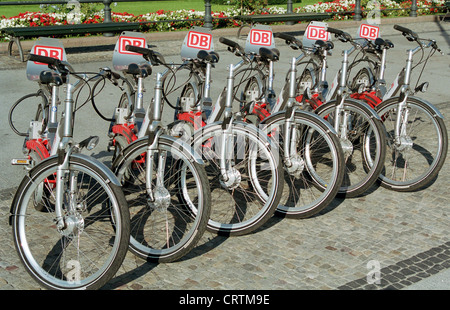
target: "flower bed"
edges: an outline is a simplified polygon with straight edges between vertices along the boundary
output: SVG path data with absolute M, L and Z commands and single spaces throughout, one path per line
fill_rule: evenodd
M 128 13 L 112 13 L 112 20 L 115 22 L 142 22 L 141 32 L 154 31 L 170 31 L 188 29 L 194 26 L 199 26 L 203 25 L 204 11 L 185 10 L 169 11 L 159 10 L 159 11 L 136 16 Z M 55 13 L 26 12 L 13 17 L 7 18 L 4 16 L 0 16 L 0 29 L 10 27 L 27 27 L 55 25 L 64 25 L 70 23 L 67 21 L 75 19 L 67 13 Z M 355 0 L 337 0 L 330 2 L 321 2 L 311 5 L 295 8 L 294 12 L 329 12 L 336 13 L 333 18 L 337 20 L 351 18 L 355 5 Z M 389 0 L 375 0 L 381 10 L 386 9 L 397 9 L 393 10 L 381 11 L 381 16 L 408 16 L 411 5 L 411 1 L 405 1 L 400 3 Z M 219 28 L 241 26 L 231 18 L 241 14 L 255 14 L 255 12 L 246 11 L 242 12 L 235 9 L 229 9 L 222 12 L 212 12 L 214 28 Z M 446 0 L 436 0 L 430 1 L 422 0 L 418 0 L 418 15 L 442 12 Z M 99 23 L 103 22 L 103 11 L 91 14 L 80 13 L 76 18 L 78 23 Z M 373 0 L 362 0 L 361 4 L 364 16 L 376 7 Z M 286 12 L 286 8 L 276 7 L 271 7 L 261 12 L 265 14 L 282 14 Z M 442 6 L 442 9 L 421 9 L 422 7 Z M 6 40 L 9 38 L 0 36 L 0 40 Z
M 411 0 L 408 1 L 398 2 L 390 0 L 361 0 L 362 16 L 366 17 L 368 12 L 379 9 L 381 17 L 398 16 L 409 16 L 410 9 L 412 4 Z M 354 14 L 353 12 L 355 8 L 355 0 L 336 0 L 331 2 L 319 2 L 313 5 L 308 5 L 303 7 L 295 8 L 295 12 L 323 12 L 338 13 L 333 16 L 333 20 L 340 20 L 351 19 Z M 418 0 L 417 3 L 418 8 L 417 15 L 423 15 L 444 12 L 445 0 L 434 0 L 430 1 L 424 0 Z M 429 9 L 428 7 L 443 7 L 441 8 L 433 8 Z

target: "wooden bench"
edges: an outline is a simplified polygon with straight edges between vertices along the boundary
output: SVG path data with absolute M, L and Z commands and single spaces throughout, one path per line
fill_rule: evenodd
M 245 15 L 239 15 L 234 17 L 234 19 L 241 21 L 245 23 L 239 29 L 237 35 L 238 39 L 243 28 L 247 27 L 251 28 L 254 23 L 263 23 L 286 22 L 292 22 L 307 21 L 316 20 L 318 21 L 328 19 L 332 17 L 332 14 L 328 13 L 288 13 L 284 14 L 267 14 Z
M 55 26 L 24 27 L 18 27 L 4 28 L 0 30 L 4 34 L 10 37 L 10 41 L 8 45 L 8 52 L 9 56 L 12 56 L 12 50 L 14 42 L 17 46 L 19 51 L 21 61 L 24 62 L 25 58 L 23 50 L 21 45 L 20 40 L 24 38 L 30 38 L 42 36 L 69 35 L 73 35 L 91 33 L 91 34 L 98 33 L 120 33 L 124 31 L 135 31 L 139 30 L 140 23 L 112 22 L 108 23 L 84 24 L 79 24 Z

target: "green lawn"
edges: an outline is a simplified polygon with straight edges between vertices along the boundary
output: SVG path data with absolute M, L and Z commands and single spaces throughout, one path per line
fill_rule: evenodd
M 197 11 L 204 11 L 204 1 L 198 0 L 168 1 L 164 0 L 162 1 L 151 1 L 129 2 L 120 2 L 116 5 L 112 4 L 111 7 L 113 12 L 126 12 L 138 15 L 157 11 L 162 9 L 173 11 L 183 9 L 193 9 Z M 0 16 L 5 15 L 3 16 L 9 17 L 18 15 L 19 13 L 23 13 L 27 11 L 34 11 L 32 12 L 42 11 L 38 5 L 15 5 L 0 6 Z M 222 11 L 232 6 L 222 5 L 216 5 L 212 4 L 212 11 Z M 303 0 L 302 3 L 294 3 L 294 8 L 299 6 L 318 2 L 320 0 Z M 103 4 L 97 4 L 100 9 L 103 8 Z M 0 0 L 0 2 L 10 1 L 12 0 Z M 287 5 L 279 5 L 284 7 Z

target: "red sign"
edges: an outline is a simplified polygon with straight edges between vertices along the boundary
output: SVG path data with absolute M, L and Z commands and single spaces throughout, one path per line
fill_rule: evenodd
M 252 29 L 249 34 L 250 38 L 250 44 L 254 45 L 271 46 L 272 44 L 272 33 L 271 31 L 256 29 Z
M 145 38 L 129 37 L 125 36 L 121 36 L 120 38 L 119 36 L 119 53 L 121 54 L 140 55 L 140 54 L 126 50 L 126 46 L 129 45 L 145 48 L 146 46 L 146 42 Z
M 325 41 L 329 40 L 329 34 L 326 29 L 325 27 L 315 26 L 310 25 L 307 28 L 306 34 L 308 39 L 313 40 L 320 40 Z
M 54 58 L 61 60 L 63 60 L 63 48 L 59 47 L 49 46 L 35 45 L 33 54 Z M 37 62 L 33 62 L 36 64 L 41 65 L 48 65 L 46 64 Z
M 362 24 L 360 27 L 359 36 L 362 38 L 366 38 L 372 40 L 374 40 L 378 38 L 380 30 L 379 27 L 365 24 Z
M 188 32 L 187 47 L 205 50 L 211 50 L 212 35 L 210 34 L 193 31 Z

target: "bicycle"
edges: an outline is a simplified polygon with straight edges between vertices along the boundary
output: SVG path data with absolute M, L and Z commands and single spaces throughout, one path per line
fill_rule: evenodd
M 58 107 L 61 103 L 59 94 L 63 81 L 56 83 L 51 82 L 52 79 L 57 79 L 57 73 L 50 71 L 44 71 L 41 76 L 42 64 L 37 65 L 32 62 L 27 62 L 27 75 L 29 79 L 38 83 L 39 89 L 34 93 L 27 94 L 15 102 L 10 109 L 8 116 L 8 122 L 13 132 L 20 136 L 25 137 L 23 147 L 23 154 L 28 158 L 22 159 L 12 159 L 12 165 L 23 165 L 28 170 L 41 161 L 57 153 L 57 146 L 61 139 L 57 131 L 59 122 Z M 81 90 L 85 86 L 90 87 L 88 83 L 92 81 L 96 81 L 86 101 L 79 105 L 74 107 L 74 114 L 90 100 L 94 109 L 101 118 L 106 119 L 95 105 L 94 98 L 101 92 L 95 93 L 95 88 L 103 81 L 108 80 L 117 86 L 121 76 L 114 72 L 108 67 L 100 68 L 98 72 L 94 72 L 76 73 L 74 69 L 68 64 L 71 74 L 84 79 L 83 84 L 74 92 L 73 97 L 77 91 L 78 93 L 75 101 L 77 105 Z M 37 102 L 37 108 L 26 132 L 17 129 L 15 124 L 13 115 L 16 108 L 20 105 L 29 105 Z M 42 38 L 33 45 L 32 53 L 35 48 L 45 46 L 47 48 L 55 50 L 59 48 L 63 49 L 62 44 L 56 39 Z M 92 74 L 91 78 L 87 74 Z
M 312 111 L 332 124 L 337 134 L 344 153 L 346 165 L 344 180 L 338 192 L 338 196 L 357 197 L 366 192 L 376 181 L 382 170 L 385 156 L 385 133 L 380 117 L 364 102 L 349 98 L 346 82 L 348 63 L 348 57 L 355 49 L 356 45 L 350 35 L 339 30 L 319 24 L 323 30 L 335 34 L 341 41 L 355 44 L 351 49 L 343 51 L 343 59 L 341 67 L 329 88 L 326 80 L 327 56 L 334 45 L 331 41 L 313 40 L 311 45 L 308 38 L 304 37 L 305 44 L 294 37 L 286 34 L 275 34 L 283 39 L 294 49 L 303 51 L 296 59 L 296 66 L 306 65 L 296 82 L 297 88 L 296 99 L 301 108 Z M 285 95 L 288 81 L 280 92 L 280 99 L 274 109 L 276 111 L 282 109 Z M 308 61 L 303 61 L 306 57 Z
M 278 178 L 283 184 L 283 191 L 280 196 L 276 212 L 284 216 L 299 217 L 307 217 L 318 212 L 328 205 L 335 195 L 342 178 L 341 170 L 343 161 L 342 154 L 336 139 L 332 134 L 333 130 L 328 124 L 312 113 L 304 113 L 292 107 L 286 111 L 269 117 L 266 122 L 260 124 L 263 133 L 276 147 L 280 155 L 279 165 L 283 167 L 281 171 L 282 175 Z M 235 65 L 230 65 L 226 88 L 222 91 L 217 100 L 213 112 L 207 120 L 207 124 L 217 124 L 204 127 L 197 131 L 201 131 L 209 127 L 208 133 L 220 132 L 219 125 L 222 129 L 228 126 L 227 120 L 232 117 L 231 110 L 232 100 L 238 100 L 237 95 L 239 86 L 246 82 L 245 77 L 241 78 L 240 82 L 235 89 L 234 80 L 239 73 L 258 70 L 258 65 L 252 66 L 257 59 L 262 60 L 259 55 L 253 52 L 247 53 L 238 43 L 222 37 L 218 41 L 229 46 L 229 51 L 243 59 Z M 275 49 L 260 48 L 263 59 L 276 59 L 280 53 Z M 245 119 L 247 110 L 252 109 L 249 105 L 241 105 L 240 111 L 235 115 L 236 119 Z M 249 122 L 236 122 L 236 123 L 251 129 Z M 218 121 L 223 111 L 225 115 L 223 122 Z M 286 144 L 282 141 L 292 141 Z M 248 63 L 251 67 L 244 67 Z
M 85 77 L 74 73 L 69 63 L 53 58 L 31 54 L 28 60 L 46 64 L 52 70 L 40 72 L 40 83 L 52 86 L 55 95 L 57 91 L 54 87 L 66 86 L 66 96 L 64 102 L 64 120 L 58 123 L 57 134 L 62 139 L 52 148 L 57 150 L 55 155 L 47 157 L 35 165 L 23 179 L 18 188 L 11 205 L 9 222 L 12 226 L 13 240 L 20 259 L 28 272 L 40 285 L 50 289 L 98 289 L 107 283 L 118 271 L 127 253 L 130 231 L 126 200 L 121 189 L 121 185 L 115 176 L 105 165 L 91 157 L 79 153 L 83 148 L 92 149 L 98 141 L 98 137 L 90 137 L 78 143 L 73 142 L 74 101 L 73 94 L 86 82 Z M 52 96 L 51 106 L 55 105 L 56 96 Z M 70 77 L 75 77 L 77 82 L 69 83 Z
M 235 72 L 242 64 L 230 65 L 226 86 L 217 100 L 215 106 L 211 108 L 212 102 L 209 92 L 211 68 L 218 61 L 219 57 L 215 52 L 198 51 L 196 59 L 190 61 L 193 65 L 186 66 L 198 84 L 188 83 L 182 92 L 180 101 L 185 103 L 178 115 L 178 119 L 172 126 L 171 132 L 179 136 L 179 131 L 193 132 L 192 136 L 184 135 L 194 148 L 204 159 L 214 201 L 219 201 L 212 210 L 207 230 L 224 235 L 241 235 L 249 233 L 262 226 L 274 213 L 281 195 L 280 186 L 281 171 L 272 142 L 261 132 L 255 127 L 238 120 L 233 113 L 232 109 Z M 219 42 L 224 42 L 225 38 L 220 38 Z
M 125 146 L 115 159 L 112 169 L 121 182 L 125 196 L 128 202 L 131 221 L 130 251 L 146 260 L 158 262 L 172 262 L 179 259 L 188 253 L 197 243 L 205 231 L 211 208 L 211 198 L 210 189 L 201 157 L 186 142 L 168 135 L 161 123 L 161 117 L 163 106 L 163 82 L 172 69 L 168 64 L 167 69 L 162 73 L 157 73 L 153 99 L 151 103 L 151 108 L 146 111 L 143 123 L 139 129 L 138 138 Z M 141 54 L 149 63 L 151 57 L 155 57 L 154 61 L 165 65 L 163 57 L 149 49 L 135 46 L 127 45 L 126 50 Z M 152 71 L 151 66 L 147 63 L 141 64 L 129 64 L 128 70 L 137 77 L 144 78 L 151 75 Z M 137 98 L 142 97 L 143 91 L 143 83 L 138 83 Z
M 380 38 L 371 47 L 366 48 L 366 57 L 361 58 L 372 66 L 363 68 L 356 74 L 352 84 L 357 87 L 363 87 L 355 96 L 364 96 L 368 94 L 377 101 L 373 108 L 380 115 L 386 129 L 387 137 L 387 149 L 388 155 L 384 164 L 385 168 L 379 178 L 382 186 L 395 191 L 415 191 L 423 188 L 430 184 L 437 176 L 445 161 L 448 149 L 448 139 L 446 127 L 442 115 L 437 108 L 427 101 L 414 95 L 420 91 L 425 92 L 429 82 L 418 83 L 429 58 L 437 51 L 442 53 L 435 40 L 421 38 L 412 30 L 395 24 L 394 29 L 400 31 L 407 40 L 419 44 L 415 49 L 408 49 L 406 63 L 387 90 L 384 77 L 387 51 L 393 45 Z M 423 63 L 423 66 L 414 88 L 410 88 L 412 70 Z M 421 59 L 413 66 L 414 55 L 420 51 L 422 52 Z M 431 48 L 430 52 L 424 60 L 425 48 Z

